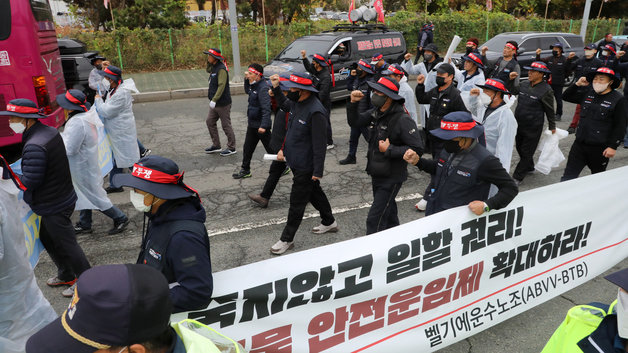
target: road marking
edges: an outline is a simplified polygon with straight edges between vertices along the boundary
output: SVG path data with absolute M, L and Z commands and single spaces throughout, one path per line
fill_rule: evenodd
M 272 219 L 260 222 L 254 222 L 246 223 L 231 227 L 216 229 L 212 230 L 208 229 L 208 233 L 209 237 L 215 236 L 217 235 L 233 233 L 243 231 L 269 226 L 281 224 L 287 222 L 287 217 L 280 217 L 278 218 Z M 332 213 L 336 215 L 352 211 L 370 207 L 372 203 L 368 202 L 349 207 L 332 208 Z M 396 202 L 418 199 L 422 198 L 421 193 L 414 193 L 403 196 L 399 196 L 395 198 Z M 304 219 L 319 217 L 319 212 L 312 212 L 314 213 L 305 214 L 303 218 Z

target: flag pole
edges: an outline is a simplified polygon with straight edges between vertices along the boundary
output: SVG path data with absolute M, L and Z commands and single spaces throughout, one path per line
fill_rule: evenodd
M 543 31 L 547 30 L 546 29 L 546 24 L 547 18 L 548 8 L 550 1 L 551 0 L 547 0 L 546 4 L 545 15 L 544 23 L 544 27 Z
M 115 29 L 116 31 L 115 18 L 114 20 L 113 10 L 113 6 L 110 6 L 110 10 L 112 21 L 114 31 Z
M 597 20 L 599 20 L 603 6 L 606 1 L 607 0 L 603 0 L 601 3 L 597 17 Z

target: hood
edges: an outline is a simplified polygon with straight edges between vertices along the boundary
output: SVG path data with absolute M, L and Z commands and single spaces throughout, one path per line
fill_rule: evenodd
M 178 220 L 192 220 L 204 223 L 206 219 L 206 214 L 205 210 L 196 197 L 188 197 L 190 198 L 169 200 L 161 206 L 156 214 L 150 217 L 152 222 L 156 224 Z

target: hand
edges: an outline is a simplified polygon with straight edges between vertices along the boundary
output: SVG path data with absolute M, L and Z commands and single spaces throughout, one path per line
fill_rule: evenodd
M 277 160 L 280 161 L 285 161 L 285 156 L 284 158 L 283 150 L 280 150 L 277 154 Z
M 210 101 L 209 105 L 211 109 L 215 108 L 216 106 L 216 102 L 212 101 Z
M 388 138 L 385 140 L 380 140 L 379 143 L 379 151 L 383 153 L 386 152 L 390 145 L 390 142 Z
M 110 61 L 103 61 L 102 64 L 101 63 L 103 69 L 109 66 L 110 65 L 111 65 Z
M 260 127 L 259 129 L 258 127 L 258 133 L 260 134 L 264 134 L 266 131 L 266 129 Z
M 95 99 L 101 98 L 102 97 L 98 94 L 96 94 L 95 97 Z
M 406 162 L 410 164 L 415 165 L 418 163 L 420 158 L 418 154 L 413 150 L 412 149 L 408 149 L 404 154 L 403 158 Z
M 245 79 L 248 80 L 250 75 L 250 72 L 249 71 L 245 71 L 244 76 Z
M 404 56 L 404 60 L 407 61 L 409 61 L 411 59 L 412 55 L 410 53 L 406 53 Z
M 613 158 L 615 156 L 616 152 L 616 150 L 609 147 L 603 151 L 603 156 L 606 158 Z
M 302 58 L 305 59 L 306 57 L 306 50 L 301 50 L 300 53 Z
M 519 76 L 517 72 L 511 72 L 509 75 L 509 79 L 512 80 L 516 79 Z
M 356 76 L 357 74 L 357 70 L 351 70 L 350 73 L 351 76 Z
M 540 55 L 542 51 L 542 49 L 538 48 L 535 52 L 536 55 Z
M 477 215 L 481 215 L 484 213 L 485 207 L 485 203 L 482 201 L 472 201 L 468 206 L 471 211 L 475 214 Z
M 275 74 L 273 75 L 271 75 L 270 78 L 269 78 L 273 87 L 278 87 L 280 82 L 280 78 L 279 75 Z
M 586 77 L 582 76 L 576 83 L 576 86 L 581 87 L 588 86 L 589 84 L 589 83 L 586 78 Z
M 426 79 L 425 75 L 421 74 L 417 76 L 417 83 L 419 84 L 423 84 L 425 83 L 425 79 Z
M 470 96 L 479 96 L 480 94 L 480 89 L 476 87 L 477 88 L 472 88 L 470 92 Z
M 418 51 L 416 52 L 419 52 L 423 50 L 423 47 L 418 47 Z
M 350 95 L 351 101 L 351 103 L 355 103 L 360 101 L 364 96 L 364 94 L 359 90 L 355 90 L 351 92 L 351 97 Z
M 568 59 L 572 59 L 576 57 L 576 56 L 575 52 L 571 52 L 570 54 L 569 52 Z
M 625 55 L 625 51 L 618 51 L 616 55 L 617 58 L 618 56 L 618 58 L 623 56 Z
M 273 93 L 272 89 L 269 89 L 268 93 L 270 97 L 274 97 L 274 93 Z
M 317 181 L 321 179 L 321 177 L 312 176 L 312 179 L 313 181 Z
M 551 131 L 553 135 L 554 134 L 556 133 L 556 129 L 552 129 Z
M 483 46 L 481 49 L 481 52 L 484 57 L 486 55 L 484 54 L 488 51 L 488 47 L 487 46 Z

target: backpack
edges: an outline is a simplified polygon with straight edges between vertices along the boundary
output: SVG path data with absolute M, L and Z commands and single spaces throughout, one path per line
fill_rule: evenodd
M 592 303 L 588 305 L 578 305 L 571 308 L 568 312 L 565 319 L 553 334 L 545 346 L 541 353 L 583 353 L 577 344 L 580 340 L 590 335 L 601 323 L 605 316 L 613 313 L 616 302 L 616 300 L 609 306 L 607 312 L 603 309 L 607 306 L 599 303 Z

